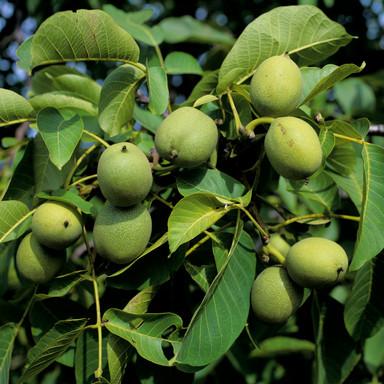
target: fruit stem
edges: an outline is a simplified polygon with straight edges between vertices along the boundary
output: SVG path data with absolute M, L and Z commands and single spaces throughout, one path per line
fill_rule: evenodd
M 247 125 L 245 128 L 245 132 L 247 136 L 251 136 L 252 135 L 254 130 L 258 125 L 265 124 L 270 124 L 273 122 L 274 118 L 272 117 L 261 117 L 253 120 L 249 123 Z
M 90 146 L 77 160 L 75 165 L 71 170 L 66 179 L 64 186 L 65 189 L 68 189 L 69 187 L 70 182 L 74 174 L 84 159 L 97 148 L 97 144 L 93 144 L 95 145 Z
M 278 263 L 284 265 L 285 263 L 285 258 L 283 254 L 277 249 L 270 244 L 267 244 L 267 245 L 263 247 L 263 252 L 269 256 Z
M 333 133 L 334 137 L 339 138 L 346 141 L 353 142 L 363 145 L 368 142 L 361 139 L 358 139 L 347 136 L 341 134 Z
M 269 237 L 269 233 L 262 228 L 261 226 L 250 213 L 247 209 L 239 205 L 237 205 L 237 209 L 238 208 L 245 213 L 248 218 L 249 218 L 256 228 L 261 235 L 262 235 L 263 239 L 268 239 Z
M 67 189 L 69 189 L 71 187 L 81 183 L 88 180 L 92 179 L 97 178 L 97 174 L 93 174 L 93 175 L 86 176 L 77 180 L 68 186 Z
M 87 130 L 83 130 L 83 133 L 87 135 L 97 141 L 101 144 L 106 148 L 110 146 L 107 142 L 95 134 Z
M 94 291 L 94 295 L 96 311 L 96 327 L 98 335 L 98 364 L 97 368 L 94 373 L 96 379 L 101 377 L 103 372 L 102 365 L 102 360 L 103 356 L 102 353 L 103 349 L 102 342 L 102 324 L 101 313 L 100 300 L 97 279 L 94 267 L 95 256 L 95 250 L 91 250 L 87 237 L 87 233 L 84 224 L 82 227 L 82 233 L 83 239 L 85 243 L 87 251 L 92 282 Z
M 235 120 L 235 126 L 237 135 L 239 136 L 240 132 L 243 128 L 243 125 L 241 121 L 232 96 L 231 90 L 228 89 L 226 95 L 227 93 L 229 103 Z
M 340 214 L 328 213 L 330 214 L 317 213 L 313 213 L 315 214 L 310 214 L 299 216 L 294 217 L 275 225 L 269 226 L 269 230 L 276 231 L 283 227 L 302 220 L 319 219 L 325 219 L 336 218 L 360 222 L 360 216 L 355 216 Z

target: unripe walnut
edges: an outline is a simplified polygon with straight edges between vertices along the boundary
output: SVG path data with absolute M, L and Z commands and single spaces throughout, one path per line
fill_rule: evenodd
M 297 180 L 309 177 L 319 169 L 322 163 L 322 148 L 318 137 L 314 129 L 307 123 L 303 120 L 295 117 L 281 117 L 273 120 L 269 128 L 265 138 L 265 146 L 266 154 L 272 166 L 278 174 L 289 179 Z
M 346 273 L 348 266 L 348 258 L 346 253 L 340 245 L 333 241 L 324 238 L 316 237 L 312 237 L 301 240 L 292 246 L 286 258 L 286 267 L 291 278 L 298 284 L 304 287 L 313 288 L 320 288 L 324 286 L 329 286 L 337 283 L 343 279 Z
M 218 131 L 215 122 L 208 116 L 196 108 L 188 107 L 181 107 L 169 115 L 162 123 L 156 132 L 155 141 L 156 148 L 160 156 L 181 167 L 192 168 L 200 165 L 208 160 L 216 147 L 218 139 Z
M 256 317 L 261 320 L 268 323 L 281 323 L 287 321 L 290 316 L 299 308 L 303 297 L 303 289 L 291 280 L 285 268 L 281 266 L 271 266 L 262 271 L 256 278 L 253 284 L 251 295 L 251 303 L 253 311 Z
M 300 69 L 288 56 L 282 55 L 270 57 L 261 63 L 252 77 L 250 91 L 252 103 L 259 114 L 263 116 L 270 116 L 275 117 L 287 115 L 297 107 L 301 97 L 302 91 L 302 79 Z

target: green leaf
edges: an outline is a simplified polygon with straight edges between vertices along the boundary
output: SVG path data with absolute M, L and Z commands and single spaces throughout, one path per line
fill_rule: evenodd
M 46 19 L 40 26 L 33 37 L 31 50 L 32 54 L 32 69 L 49 64 L 54 64 L 72 61 L 112 61 L 137 62 L 139 55 L 139 49 L 136 43 L 129 34 L 119 27 L 108 14 L 100 10 L 79 10 L 75 12 L 70 11 L 58 12 Z
M 198 98 L 193 104 L 194 109 L 195 108 L 205 104 L 207 104 L 211 102 L 218 101 L 219 99 L 218 97 L 214 95 L 209 94 Z
M 326 124 L 333 133 L 341 134 L 347 136 L 354 138 L 360 139 L 364 139 L 362 133 L 358 130 L 351 124 L 345 121 L 341 120 L 331 120 L 333 121 L 326 122 Z M 345 141 L 342 139 L 338 139 L 337 137 L 337 141 L 341 141 L 340 142 L 345 144 Z
M 85 271 L 75 271 L 75 272 L 68 274 L 56 277 L 50 284 L 48 294 L 45 296 L 50 297 L 62 297 L 66 295 L 79 283 L 85 279 L 82 275 Z
M 313 342 L 306 340 L 283 336 L 276 336 L 264 340 L 259 344 L 257 349 L 256 349 L 251 352 L 250 357 L 265 358 L 271 358 L 282 355 L 289 355 L 295 353 L 311 353 L 315 351 L 315 346 Z
M 325 172 L 333 179 L 337 186 L 345 191 L 349 196 L 353 202 L 359 212 L 361 212 L 361 208 L 363 199 L 363 193 L 364 177 L 363 162 L 362 158 L 356 157 L 354 162 L 352 164 L 352 168 L 350 172 L 346 175 L 342 175 L 329 171 Z
M 0 202 L 0 243 L 9 241 L 14 240 L 21 236 L 27 229 L 24 224 L 26 220 L 30 215 L 30 211 L 27 205 L 20 201 L 12 200 L 4 200 Z
M 329 127 L 325 125 L 323 127 L 322 125 L 319 135 L 319 139 L 321 144 L 323 155 L 323 164 L 325 161 L 331 153 L 334 148 L 336 142 L 335 137 Z
M 155 134 L 157 129 L 163 120 L 161 116 L 153 114 L 153 113 L 149 111 L 139 107 L 136 103 L 133 112 L 133 116 L 135 120 L 139 122 L 142 126 L 154 134 Z
M 48 108 L 54 108 L 59 110 L 68 109 L 74 112 L 84 115 L 88 115 L 95 116 L 97 113 L 97 107 L 93 103 L 78 97 L 77 95 L 70 92 L 60 91 L 53 91 L 38 95 L 34 96 L 29 100 L 32 106 L 37 113 L 43 109 Z
M 150 20 L 153 15 L 153 10 L 149 8 L 146 8 L 139 11 L 129 12 L 124 12 L 117 8 L 111 4 L 107 4 L 103 6 L 103 10 L 112 16 L 117 23 L 121 16 L 121 20 L 126 19 L 133 22 L 140 24 L 144 23 Z
M 2 200 L 17 200 L 22 202 L 29 206 L 33 205 L 32 204 L 32 199 L 34 192 L 35 185 L 34 184 L 33 153 L 33 142 L 29 142 L 23 151 L 18 151 L 16 155 L 16 159 L 20 154 L 21 158 L 14 169 L 11 180 L 8 185 L 5 193 Z
M 185 170 L 178 175 L 176 180 L 179 193 L 184 196 L 188 196 L 195 193 L 202 192 L 202 193 L 207 192 L 226 198 L 237 198 L 245 195 L 246 189 L 244 185 L 230 176 L 216 169 L 200 168 L 196 168 L 191 170 Z
M 119 134 L 125 131 L 124 126 L 132 119 L 136 90 L 140 81 L 144 76 L 144 72 L 128 64 L 125 64 L 117 68 L 108 75 L 104 83 L 100 97 L 99 110 L 99 123 L 103 131 L 112 136 Z
M 363 156 L 364 172 L 364 190 L 360 222 L 352 262 L 350 266 L 350 270 L 358 270 L 364 263 L 373 258 L 384 248 L 384 238 L 381 232 L 381 226 L 384 221 L 384 175 L 382 171 L 382 167 L 384 162 L 384 148 L 371 144 L 364 144 L 362 152 Z
M 223 62 L 219 72 L 218 92 L 222 93 L 233 83 L 249 77 L 264 60 L 271 56 L 284 54 L 285 52 L 292 53 L 292 58 L 300 65 L 308 65 L 321 61 L 335 53 L 339 48 L 349 43 L 352 37 L 346 32 L 343 26 L 331 20 L 318 8 L 311 6 L 299 6 L 278 7 L 258 17 L 246 27 Z
M 171 17 L 163 19 L 155 28 L 157 34 L 159 29 L 160 29 L 164 37 L 164 41 L 171 44 L 174 44 L 186 41 L 205 44 L 217 44 L 231 46 L 234 41 L 233 35 L 224 30 L 220 30 L 212 27 L 207 24 L 197 20 L 189 16 L 183 16 L 181 17 Z
M 312 67 L 305 67 L 301 68 L 301 72 L 303 80 L 302 100 L 299 104 L 304 104 L 313 98 L 318 94 L 334 86 L 338 82 L 344 79 L 352 74 L 361 72 L 365 67 L 365 63 L 364 61 L 360 67 L 353 64 L 346 64 L 339 66 L 328 64 L 322 68 Z
M 348 143 L 343 142 L 343 143 L 335 145 L 331 153 L 326 160 L 326 164 L 328 168 L 337 173 L 344 176 L 348 176 L 352 172 L 356 165 L 357 160 L 357 156 L 354 143 L 346 142 Z
M 132 298 L 124 308 L 124 312 L 125 311 L 132 314 L 142 314 L 147 312 L 150 304 L 156 293 L 156 289 L 153 285 L 149 287 L 145 288 L 142 290 Z
M 61 189 L 62 190 L 57 190 L 49 194 L 42 192 L 38 193 L 35 197 L 41 198 L 47 200 L 59 201 L 67 203 L 78 208 L 83 212 L 87 214 L 92 214 L 93 207 L 92 203 L 83 199 L 78 193 L 76 189 L 69 190 L 65 190 Z
M 150 27 L 146 25 L 143 25 L 143 17 L 138 18 L 136 17 L 132 17 L 132 13 L 127 13 L 117 8 L 112 5 L 105 5 L 103 8 L 106 12 L 110 14 L 118 25 L 132 35 L 133 38 L 145 44 L 152 46 L 158 46 L 164 39 L 162 31 L 158 29 L 155 31 Z
M 231 209 L 230 205 L 228 208 L 226 203 L 217 199 L 214 195 L 206 193 L 197 193 L 185 197 L 176 204 L 169 217 L 168 222 L 168 239 L 170 250 L 172 253 L 181 245 L 196 237 L 202 232 L 207 229 L 213 224 L 227 213 Z
M 21 44 L 17 49 L 16 53 L 19 59 L 17 62 L 18 67 L 22 68 L 30 74 L 30 70 L 32 65 L 32 52 L 31 54 L 32 40 L 33 36 L 31 36 L 24 40 Z
M 192 105 L 195 101 L 201 97 L 211 93 L 216 88 L 218 80 L 218 71 L 213 71 L 209 72 L 204 72 L 203 76 L 195 86 L 187 100 L 182 105 Z
M 8 323 L 0 327 L 0 382 L 6 384 L 4 383 L 9 383 L 9 374 L 11 363 L 11 359 L 14 343 L 18 330 L 14 323 Z
M 129 359 L 133 353 L 134 349 L 127 341 L 111 333 L 107 337 L 107 351 L 108 365 L 110 377 L 110 384 L 121 384 L 124 375 L 125 369 Z
M 316 303 L 317 308 L 313 312 L 312 316 L 318 323 L 315 329 L 317 329 L 316 344 L 316 363 L 314 373 L 314 381 L 318 384 L 343 383 L 350 374 L 360 359 L 360 355 L 354 342 L 345 329 L 342 316 L 343 306 L 334 300 L 329 298 L 327 304 L 320 305 Z
M 384 283 L 382 278 L 384 271 L 384 263 L 383 258 L 379 257 L 366 263 L 356 274 L 352 288 L 352 291 L 345 304 L 344 317 L 346 328 L 351 336 L 356 340 L 364 339 L 373 336 L 378 330 L 384 326 L 384 305 L 381 293 L 384 287 Z
M 367 367 L 371 373 L 376 373 L 384 364 L 384 351 L 383 347 L 384 343 L 384 327 L 382 327 L 375 335 L 367 339 L 364 344 L 364 361 Z
M 296 181 L 290 181 L 290 185 L 294 188 L 290 191 L 293 191 L 299 195 L 301 199 L 305 202 L 307 206 L 315 212 L 324 211 L 324 210 L 331 211 L 335 201 L 337 194 L 337 189 L 336 185 L 332 179 L 325 173 L 323 172 L 311 177 L 308 182 Z M 311 203 L 312 201 L 316 203 L 315 207 Z
M 246 232 L 241 232 L 241 225 L 238 225 L 233 238 L 229 253 L 224 265 L 218 273 L 201 303 L 194 314 L 185 334 L 180 350 L 176 357 L 177 363 L 195 366 L 200 366 L 208 364 L 220 358 L 230 347 L 244 328 L 249 313 L 249 297 L 256 267 L 256 258 L 253 250 L 254 242 Z
M 372 88 L 360 78 L 350 78 L 336 84 L 334 90 L 335 97 L 345 114 L 349 116 L 357 116 L 374 112 L 376 104 L 376 99 L 375 94 Z
M 85 319 L 72 319 L 57 322 L 46 334 L 42 336 L 35 346 L 30 349 L 27 356 L 27 363 L 20 379 L 21 383 L 35 376 L 46 368 L 51 364 L 62 354 L 63 354 L 82 332 L 86 321 Z
M 160 116 L 166 109 L 168 105 L 169 101 L 169 94 L 167 76 L 163 68 L 159 66 L 148 67 L 147 77 L 149 94 L 149 103 L 148 107 L 150 111 Z
M 45 143 L 48 150 L 50 159 L 55 166 L 60 170 L 71 158 L 82 136 L 83 130 L 83 120 L 77 115 L 76 115 L 69 119 L 65 119 L 56 109 L 48 108 L 40 111 L 37 116 L 37 125 L 42 138 Z
M 93 384 L 95 377 L 94 373 L 98 366 L 98 334 L 93 330 L 82 332 L 82 334 L 78 337 L 76 344 L 75 361 L 75 375 L 77 384 Z M 106 339 L 104 336 L 102 345 L 103 353 L 102 367 L 104 371 L 107 363 L 106 348 Z
M 182 324 L 182 320 L 178 315 L 171 313 L 132 314 L 116 309 L 110 309 L 104 314 L 103 318 L 106 322 L 105 326 L 110 332 L 130 342 L 140 355 L 142 357 L 156 364 L 167 366 L 171 365 L 169 360 L 165 354 L 163 348 L 163 343 L 169 343 L 175 353 L 180 346 L 180 342 L 163 336 L 167 331 L 181 328 Z M 133 320 L 135 325 L 140 320 L 140 326 L 131 325 Z
M 69 169 L 74 165 L 69 162 L 65 165 L 60 172 L 55 165 L 50 161 L 49 156 L 48 150 L 40 134 L 34 139 L 33 156 L 33 166 L 34 170 L 35 184 L 36 192 L 45 191 L 50 191 L 59 189 L 65 181 Z
M 191 277 L 205 293 L 208 291 L 209 287 L 215 276 L 216 272 L 216 267 L 213 265 L 206 265 L 198 266 L 188 262 L 185 262 L 185 268 Z
M 0 127 L 9 125 L 22 123 L 33 119 L 33 108 L 29 102 L 23 97 L 12 91 L 6 89 L 0 88 Z
M 100 97 L 101 87 L 98 83 L 89 77 L 70 67 L 62 65 L 53 65 L 37 72 L 32 78 L 32 94 L 35 95 L 57 91 L 63 91 L 76 97 L 87 101 L 97 106 Z
M 168 54 L 165 59 L 165 67 L 167 74 L 194 74 L 201 75 L 203 72 L 201 67 L 197 60 L 191 55 L 187 53 L 175 51 Z

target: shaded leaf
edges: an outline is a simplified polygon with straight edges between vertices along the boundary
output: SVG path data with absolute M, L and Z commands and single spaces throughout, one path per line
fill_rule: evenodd
M 103 10 L 110 14 L 118 25 L 129 33 L 130 33 L 133 38 L 146 44 L 152 46 L 156 46 L 160 44 L 163 40 L 163 35 L 161 30 L 154 31 L 151 27 L 143 24 L 148 15 L 148 11 L 151 12 L 151 10 L 147 9 L 140 12 L 147 11 L 147 13 L 142 15 L 142 17 L 137 17 L 139 16 L 138 12 L 131 13 L 125 12 L 117 8 L 112 5 L 108 4 L 103 7 Z
M 37 118 L 37 125 L 42 138 L 49 152 L 49 156 L 53 164 L 60 170 L 71 158 L 82 136 L 83 130 L 83 120 L 77 115 L 76 115 L 69 119 L 65 119 L 56 109 L 48 108 L 39 112 Z
M 195 108 L 202 105 L 219 100 L 219 99 L 217 96 L 208 94 L 210 95 L 205 95 L 199 98 L 193 103 L 193 107 Z
M 232 45 L 234 41 L 232 34 L 224 30 L 219 30 L 208 25 L 189 16 L 182 16 L 180 17 L 171 17 L 163 19 L 156 27 L 156 34 L 159 28 L 163 34 L 165 42 L 173 44 L 186 41 L 207 44 L 215 44 Z
M 182 319 L 174 313 L 136 314 L 132 314 L 116 309 L 110 309 L 104 314 L 103 318 L 106 323 L 106 328 L 114 334 L 130 342 L 142 357 L 156 364 L 167 366 L 171 365 L 163 349 L 163 343 L 168 343 L 172 347 L 174 354 L 180 345 L 180 341 L 172 340 L 164 336 L 167 330 L 180 329 L 182 325 Z M 139 320 L 141 326 L 132 326 L 132 320 L 136 325 Z
M 34 95 L 57 91 L 63 91 L 74 96 L 75 97 L 86 100 L 96 105 L 98 104 L 101 90 L 101 86 L 95 81 L 89 77 L 73 68 L 63 65 L 53 65 L 37 72 L 32 78 L 32 82 L 31 86 L 33 95 Z
M 224 202 L 219 200 L 213 195 L 206 193 L 197 193 L 185 197 L 176 204 L 169 217 L 168 222 L 168 241 L 171 252 L 174 252 L 180 245 L 185 243 L 194 238 L 213 224 L 227 213 L 231 208 Z M 231 202 L 227 202 L 231 205 Z
M 241 231 L 241 224 L 235 232 L 226 262 L 218 273 L 208 290 L 202 302 L 194 314 L 185 334 L 180 350 L 176 357 L 177 363 L 195 366 L 200 366 L 208 364 L 216 360 L 229 349 L 244 328 L 249 313 L 249 297 L 256 267 L 256 258 L 253 250 L 254 244 L 249 235 Z
M 139 11 L 128 12 L 124 12 L 117 8 L 111 4 L 107 4 L 103 6 L 103 10 L 112 16 L 117 23 L 120 15 L 124 15 L 124 19 L 125 18 L 133 22 L 141 24 L 146 22 L 150 20 L 153 14 L 153 10 L 150 8 L 146 8 Z
M 243 196 L 246 191 L 246 189 L 244 185 L 230 176 L 216 169 L 200 168 L 196 168 L 191 170 L 185 170 L 177 176 L 176 183 L 177 181 L 177 188 L 181 195 L 186 196 L 199 192 L 207 192 L 226 198 L 237 198 Z
M 375 335 L 367 339 L 364 344 L 364 361 L 367 367 L 371 373 L 376 373 L 384 364 L 384 351 L 383 347 L 384 343 L 384 327 L 382 327 Z
M 382 171 L 382 166 L 384 162 L 384 148 L 371 144 L 364 144 L 362 152 L 363 156 L 364 174 L 364 188 L 360 222 L 352 262 L 350 266 L 350 270 L 358 270 L 364 263 L 373 258 L 384 248 L 384 238 L 381 232 L 381 226 L 384 221 L 384 174 Z
M 153 285 L 149 287 L 145 288 L 133 297 L 124 308 L 123 310 L 129 313 L 134 314 L 142 314 L 147 312 L 148 310 L 149 305 L 154 297 L 156 293 L 156 289 Z
M 22 42 L 19 46 L 16 51 L 16 53 L 19 59 L 17 62 L 18 67 L 21 68 L 30 73 L 30 70 L 32 66 L 32 52 L 31 54 L 32 40 L 33 36 L 30 36 Z
M 13 348 L 14 342 L 18 331 L 16 326 L 12 323 L 8 323 L 0 327 L 0 382 L 6 384 L 4 383 L 9 383 L 9 374 L 11 363 L 11 359 Z
M 308 65 L 322 60 L 332 55 L 341 47 L 349 43 L 352 37 L 345 31 L 344 27 L 328 18 L 319 8 L 311 6 L 289 6 L 277 7 L 257 18 L 246 27 L 223 62 L 219 72 L 218 92 L 223 93 L 228 86 L 237 81 L 249 77 L 260 64 L 269 57 L 287 52 L 292 52 L 292 58 L 300 65 Z
M 345 329 L 342 316 L 343 306 L 339 303 L 332 299 L 328 299 L 327 303 L 320 304 L 315 299 L 315 308 L 312 315 L 316 322 L 315 326 L 316 334 L 316 363 L 314 373 L 314 381 L 318 384 L 343 383 L 350 374 L 360 359 L 360 355 L 354 342 Z
M 128 64 L 125 64 L 117 68 L 108 75 L 104 83 L 100 97 L 99 110 L 99 116 L 98 120 L 103 131 L 112 136 L 122 133 L 124 131 L 124 127 L 132 117 L 136 90 L 139 82 L 144 77 L 144 73 L 140 70 Z
M 363 199 L 364 174 L 363 167 L 363 161 L 361 157 L 357 157 L 352 165 L 353 167 L 350 172 L 346 175 L 342 175 L 329 171 L 325 172 L 332 178 L 339 188 L 343 189 L 349 196 L 353 202 L 359 212 L 361 212 L 361 207 Z
M 159 66 L 153 66 L 148 68 L 147 76 L 149 95 L 149 104 L 148 106 L 149 110 L 158 115 L 162 114 L 166 110 L 169 100 L 169 94 L 167 76 L 163 68 Z
M 33 119 L 33 108 L 29 102 L 25 98 L 10 90 L 0 88 L 0 127 L 9 125 L 22 123 Z
M 79 10 L 75 12 L 70 11 L 58 12 L 46 19 L 39 27 L 32 40 L 31 52 L 32 54 L 32 69 L 48 64 L 61 63 L 71 61 L 84 61 L 89 60 L 102 61 L 128 61 L 137 62 L 139 55 L 139 49 L 137 45 L 130 35 L 118 26 L 109 15 L 102 11 L 98 10 Z
M 0 243 L 10 241 L 15 239 L 22 235 L 27 229 L 24 224 L 26 220 L 30 215 L 30 211 L 28 207 L 23 202 L 15 200 L 4 200 L 0 202 Z
M 379 257 L 366 263 L 356 274 L 352 288 L 352 291 L 347 300 L 345 305 L 344 316 L 345 326 L 349 333 L 354 339 L 358 340 L 373 336 L 378 330 L 384 326 L 384 305 L 381 293 L 384 287 L 384 283 L 382 278 L 384 271 L 384 263 L 382 257 Z
M 163 120 L 164 119 L 160 116 L 156 115 L 149 111 L 145 109 L 141 108 L 136 104 L 135 104 L 133 112 L 133 115 L 134 119 L 140 123 L 142 127 L 146 128 L 146 129 L 155 134 L 157 129 Z
M 185 268 L 191 277 L 198 285 L 204 292 L 207 292 L 215 276 L 216 272 L 216 267 L 213 265 L 206 265 L 198 266 L 188 262 L 185 263 Z
M 201 97 L 211 93 L 215 89 L 217 85 L 218 79 L 218 71 L 213 71 L 209 72 L 204 72 L 203 76 L 195 86 L 192 91 L 187 100 L 182 105 L 192 105 L 195 101 Z
M 344 79 L 352 74 L 361 72 L 365 67 L 365 63 L 364 61 L 360 67 L 353 64 L 346 64 L 339 66 L 328 64 L 322 68 L 312 67 L 305 67 L 300 69 L 302 74 L 303 82 L 302 100 L 299 104 L 304 104 L 306 103 L 318 94 L 334 86 L 339 81 Z
M 314 343 L 308 340 L 304 340 L 291 337 L 281 336 L 278 336 L 270 338 L 264 340 L 259 344 L 257 349 L 253 350 L 250 355 L 250 357 L 265 358 L 271 358 L 282 355 L 289 355 L 293 353 L 311 353 L 315 351 L 315 347 Z
M 39 193 L 35 196 L 46 200 L 59 201 L 67 203 L 78 208 L 83 212 L 87 214 L 92 214 L 93 204 L 89 201 L 87 201 L 80 197 L 76 189 L 69 190 L 65 190 L 61 189 L 62 190 L 57 190 L 49 194 L 42 192 Z
M 191 55 L 187 53 L 183 52 L 173 51 L 166 56 L 165 61 L 165 67 L 167 74 L 194 74 L 201 75 L 203 72 L 201 67 L 198 61 Z
M 108 365 L 110 377 L 110 384 L 121 384 L 124 374 L 126 365 L 127 365 L 129 358 L 133 355 L 134 349 L 130 343 L 123 339 L 111 333 L 107 337 L 107 351 Z
M 33 142 L 29 142 L 23 151 L 18 151 L 16 155 L 16 161 L 18 156 L 22 156 L 20 160 L 17 164 L 13 171 L 12 177 L 9 183 L 2 199 L 5 200 L 17 200 L 22 202 L 31 207 L 32 203 L 32 199 L 34 192 L 35 187 L 34 182 L 33 153 Z
M 44 336 L 42 336 L 35 346 L 30 349 L 27 356 L 27 364 L 20 380 L 22 382 L 27 380 L 35 376 L 46 368 L 56 360 L 56 358 L 66 351 L 69 347 L 77 338 L 81 333 L 86 322 L 86 319 L 75 319 L 71 320 L 65 320 L 57 322 Z
M 71 161 L 66 164 L 60 172 L 55 165 L 50 161 L 49 156 L 48 150 L 40 134 L 36 136 L 33 142 L 34 143 L 33 150 L 33 163 L 35 182 L 35 188 L 37 193 L 41 191 L 50 191 L 59 189 L 64 183 L 67 175 L 70 169 L 73 165 Z
M 77 384 L 93 384 L 95 377 L 94 373 L 98 366 L 98 334 L 93 330 L 82 332 L 82 334 L 78 337 L 76 344 L 75 361 L 75 375 Z M 103 341 L 102 345 L 103 353 L 102 367 L 105 368 L 107 363 L 106 348 L 106 337 L 103 337 Z

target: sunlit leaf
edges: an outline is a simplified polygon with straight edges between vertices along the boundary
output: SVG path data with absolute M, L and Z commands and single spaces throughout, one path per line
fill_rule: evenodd
M 48 18 L 41 24 L 33 37 L 31 49 L 32 57 L 32 70 L 43 65 L 61 63 L 71 61 L 110 61 L 137 62 L 139 55 L 139 49 L 137 45 L 130 35 L 118 26 L 109 15 L 100 10 L 79 10 L 75 12 L 70 11 L 58 12 Z
M 258 17 L 246 27 L 221 65 L 219 76 L 218 92 L 221 93 L 234 82 L 249 77 L 260 64 L 264 60 L 271 56 L 292 52 L 292 59 L 300 65 L 309 65 L 322 60 L 332 55 L 341 47 L 349 43 L 352 37 L 346 32 L 343 26 L 331 20 L 319 9 L 312 6 L 301 5 L 278 7 Z
M 29 102 L 25 98 L 10 90 L 0 88 L 0 127 L 15 124 L 17 124 L 28 121 L 34 116 L 33 108 Z
M 27 228 L 23 225 L 28 217 L 30 216 L 30 211 L 27 205 L 20 201 L 14 200 L 4 200 L 0 202 L 0 243 L 13 240 L 20 236 L 24 233 Z M 22 226 L 22 231 L 20 230 L 19 226 Z

